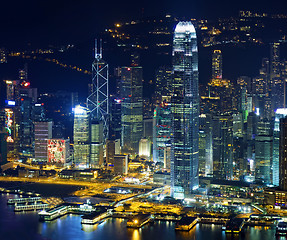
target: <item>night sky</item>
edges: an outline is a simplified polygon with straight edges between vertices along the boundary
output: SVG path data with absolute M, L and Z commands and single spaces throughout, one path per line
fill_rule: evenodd
M 205 18 L 209 19 L 227 16 L 238 15 L 238 10 L 250 10 L 266 12 L 274 12 L 287 13 L 287 0 L 254 0 L 227 1 L 203 0 L 179 0 L 175 1 L 153 0 L 138 1 L 134 0 L 118 1 L 104 0 L 106 1 L 92 0 L 38 0 L 16 1 L 11 0 L 9 1 L 1 1 L 0 42 L 0 46 L 3 45 L 16 48 L 24 43 L 32 42 L 33 44 L 79 41 L 84 38 L 92 36 L 117 20 L 128 20 L 145 16 L 151 16 L 162 15 L 169 13 L 180 17 L 195 18 Z
M 248 10 L 262 12 L 287 14 L 287 0 L 258 0 L 226 1 L 204 0 L 181 0 L 173 1 L 155 0 L 135 1 L 64 0 L 39 0 L 11 1 L 1 1 L 0 42 L 0 48 L 4 47 L 10 51 L 27 49 L 30 45 L 31 49 L 46 48 L 50 45 L 57 46 L 68 44 L 74 44 L 78 47 L 85 48 L 85 52 L 75 52 L 73 58 L 63 61 L 67 63 L 78 65 L 90 71 L 93 58 L 93 41 L 104 29 L 111 26 L 118 21 L 128 21 L 144 17 L 163 16 L 168 13 L 183 19 L 195 18 L 200 19 L 215 19 L 222 17 L 238 16 L 239 10 Z M 57 67 L 50 63 L 45 63 L 38 61 L 30 61 L 28 65 L 29 69 L 29 77 L 32 87 L 39 87 L 39 92 L 48 91 L 53 91 L 57 89 L 73 91 L 79 91 L 84 98 L 87 94 L 87 85 L 91 80 L 91 76 Z M 235 78 L 239 74 L 257 74 L 262 57 L 266 57 L 267 50 L 254 50 L 254 58 L 248 57 L 252 63 L 242 61 L 238 58 L 233 57 L 238 53 L 227 52 L 223 59 L 224 69 L 230 69 L 230 74 L 225 77 Z M 2 79 L 17 79 L 18 70 L 23 67 L 25 62 L 10 58 L 7 65 L 0 66 L 0 87 L 4 88 Z M 201 69 L 200 81 L 207 82 L 209 71 Z M 154 76 L 154 69 L 145 75 L 149 70 L 144 69 L 144 77 L 148 80 Z M 204 49 L 205 53 L 210 57 L 211 49 Z M 203 66 L 209 68 L 210 62 L 205 62 Z M 206 56 L 202 54 L 199 58 L 205 60 Z M 242 69 L 252 69 L 245 73 Z M 120 67 L 126 63 L 119 62 Z M 240 55 L 248 54 L 247 50 Z

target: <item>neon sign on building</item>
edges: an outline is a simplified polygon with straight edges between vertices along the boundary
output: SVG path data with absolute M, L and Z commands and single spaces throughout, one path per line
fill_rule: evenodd
M 9 109 L 5 109 L 5 126 L 8 136 L 7 138 L 7 142 L 13 143 L 14 141 L 13 137 L 12 136 L 13 121 L 13 117 L 14 115 L 13 110 Z

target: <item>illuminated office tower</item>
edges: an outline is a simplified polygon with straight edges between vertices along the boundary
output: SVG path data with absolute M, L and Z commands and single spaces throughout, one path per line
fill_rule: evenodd
M 101 122 L 93 120 L 91 122 L 91 134 L 90 138 L 91 142 L 90 149 L 90 167 L 94 168 L 103 165 L 103 123 L 104 122 L 100 121 Z
M 102 41 L 100 41 L 100 46 L 98 50 L 97 43 L 96 39 L 95 54 L 95 59 L 92 65 L 93 76 L 92 79 L 92 84 L 89 85 L 90 94 L 87 99 L 87 105 L 90 111 L 90 119 L 104 122 L 103 123 L 103 139 L 104 141 L 108 138 L 109 134 L 109 90 L 108 86 L 109 82 L 109 74 L 108 65 L 102 58 Z
M 271 81 L 272 81 L 276 78 L 280 78 L 280 43 L 275 43 L 277 42 L 270 44 L 270 75 Z M 275 84 L 274 83 L 274 82 L 271 83 Z
M 211 119 L 211 115 L 209 114 L 201 114 L 199 117 L 199 174 L 203 176 L 212 176 L 213 174 L 213 158 L 212 139 L 212 132 Z
M 279 132 L 280 132 L 279 143 L 279 188 L 282 190 L 287 191 L 287 118 L 285 117 L 280 119 Z
M 113 140 L 122 138 L 121 137 L 121 109 L 122 99 L 118 98 L 115 98 L 114 96 L 112 97 L 111 97 L 109 102 L 110 106 L 110 116 L 111 116 L 110 120 L 109 139 L 113 139 Z
M 20 159 L 25 160 L 26 160 L 33 157 L 33 152 L 34 134 L 34 128 L 33 121 L 38 121 L 35 119 L 33 119 L 33 108 L 32 99 L 28 97 L 22 97 L 20 102 L 19 111 L 20 109 L 19 124 L 19 151 Z
M 116 142 L 113 140 L 107 140 L 106 143 L 106 164 L 108 168 L 109 169 L 114 170 L 114 163 L 115 149 L 116 145 L 115 147 Z
M 212 79 L 222 79 L 222 54 L 220 50 L 214 50 L 212 56 Z
M 142 138 L 139 143 L 139 156 L 146 159 L 150 159 L 151 151 L 151 142 L 150 140 L 146 138 Z
M 159 103 L 162 101 L 162 97 L 165 96 L 170 96 L 171 92 L 171 88 L 170 87 L 172 79 L 172 72 L 171 67 L 163 66 L 161 66 L 156 72 L 156 86 L 155 91 L 157 103 Z
M 78 105 L 75 107 L 74 114 L 74 164 L 79 167 L 84 168 L 88 168 L 90 163 L 90 115 L 89 117 L 90 111 L 86 108 L 79 105 Z
M 173 59 L 173 74 L 171 104 L 171 117 L 172 121 L 171 140 L 171 178 L 172 194 L 174 197 L 183 198 L 185 194 L 188 194 L 199 187 L 198 170 L 198 152 L 199 130 L 199 101 L 198 78 L 198 53 L 196 32 L 194 27 L 191 22 L 179 22 L 176 26 L 174 31 L 172 57 Z
M 41 122 L 34 122 L 34 126 L 35 144 L 35 148 L 34 153 L 35 157 L 35 161 L 40 164 L 43 163 L 47 163 L 48 161 L 48 148 L 47 141 L 52 138 L 52 128 L 53 122 L 51 121 L 45 121 Z
M 132 153 L 130 154 L 138 153 L 139 147 L 139 142 L 143 135 L 143 115 L 142 82 L 142 67 L 138 66 L 134 66 L 132 67 L 122 67 L 121 80 L 121 96 L 122 100 L 121 107 L 121 116 L 122 130 L 121 139 L 122 151 L 126 153 Z
M 255 178 L 259 180 L 262 180 L 264 184 L 270 184 L 271 182 L 271 174 L 272 174 L 271 170 L 272 148 L 272 138 L 270 126 L 270 121 L 264 120 L 262 120 L 257 123 L 257 134 L 255 138 Z
M 280 124 L 280 119 L 286 117 L 287 115 L 287 109 L 285 108 L 280 108 L 282 109 L 277 109 L 275 113 L 274 127 L 273 134 L 273 148 L 272 167 L 272 175 L 273 185 L 278 186 L 279 186 L 279 146 L 280 130 L 279 126 Z
M 214 178 L 219 179 L 233 180 L 233 117 L 230 115 L 220 115 L 218 116 L 213 116 L 212 126 L 213 140 L 213 174 Z
M 270 48 L 270 77 L 271 91 L 272 107 L 273 111 L 274 111 L 279 108 L 283 108 L 283 97 L 284 91 L 282 91 L 284 84 L 281 74 L 280 52 L 280 43 L 271 43 Z
M 171 127 L 171 114 L 170 103 L 164 102 L 163 102 L 159 105 L 158 105 L 154 111 L 154 114 L 155 124 L 153 128 L 153 160 L 156 162 L 160 162 L 164 163 L 167 151 L 167 148 L 170 147 Z

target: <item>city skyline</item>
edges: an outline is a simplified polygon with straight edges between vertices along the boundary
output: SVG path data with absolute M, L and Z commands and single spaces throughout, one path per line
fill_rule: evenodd
M 94 239 L 179 239 L 213 239 L 216 235 L 220 240 L 236 236 L 240 239 L 272 239 L 279 235 L 287 235 L 287 110 L 286 106 L 287 58 L 287 6 L 282 0 L 250 2 L 243 0 L 229 5 L 212 1 L 186 1 L 176 2 L 159 0 L 155 5 L 150 0 L 143 2 L 95 2 L 91 0 L 51 2 L 36 1 L 5 3 L 3 17 L 6 24 L 1 29 L 3 36 L 0 40 L 0 208 L 3 213 L 0 218 L 0 236 L 22 235 L 17 231 L 26 232 L 28 240 L 37 239 Z M 21 226 L 23 219 L 35 223 Z M 14 214 L 20 210 L 24 214 Z

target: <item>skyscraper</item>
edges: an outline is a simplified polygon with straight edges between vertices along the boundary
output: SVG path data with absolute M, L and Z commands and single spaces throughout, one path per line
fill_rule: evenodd
M 281 77 L 281 73 L 280 52 L 280 43 L 271 43 L 270 47 L 270 82 L 272 94 L 271 96 L 272 102 L 272 107 L 273 111 L 274 111 L 279 108 L 283 108 L 283 95 L 284 91 L 282 91 L 284 84 Z
M 122 100 L 121 109 L 122 114 L 121 116 L 122 130 L 121 138 L 122 151 L 129 153 L 137 153 L 139 146 L 139 142 L 143 135 L 143 111 L 142 88 L 142 67 L 138 66 L 131 67 L 122 67 L 121 82 L 121 96 Z
M 213 138 L 213 176 L 217 179 L 223 179 L 232 180 L 233 178 L 233 125 L 233 120 L 232 116 L 228 114 L 224 115 L 213 116 L 212 126 Z
M 90 122 L 89 109 L 82 107 L 79 105 L 75 107 L 74 114 L 74 163 L 79 166 L 84 167 L 88 167 L 90 163 Z
M 35 161 L 39 163 L 47 163 L 48 161 L 48 149 L 47 151 L 48 145 L 48 141 L 47 140 L 52 138 L 52 128 L 53 122 L 51 121 L 45 121 L 41 122 L 34 122 L 35 145 Z
M 173 76 L 172 85 L 171 108 L 172 129 L 171 132 L 171 175 L 172 195 L 176 197 L 183 197 L 182 193 L 189 194 L 199 186 L 198 175 L 198 159 L 199 123 L 199 101 L 198 78 L 198 53 L 196 32 L 194 27 L 191 22 L 179 22 L 176 26 L 173 39 L 173 49 L 172 53 L 173 63 Z
M 279 154 L 279 185 L 280 189 L 286 191 L 287 189 L 287 173 L 286 175 L 287 169 L 287 125 L 287 119 L 286 117 L 280 119 L 280 127 Z
M 212 79 L 222 79 L 222 55 L 220 50 L 214 50 L 213 54 L 212 55 Z
M 156 90 L 155 88 L 156 99 L 158 103 L 161 103 L 163 95 L 164 96 L 170 96 L 170 92 L 171 90 L 170 86 L 172 78 L 172 72 L 171 67 L 163 66 L 162 66 L 157 69 L 155 79 L 156 77 Z
M 255 178 L 258 179 L 263 180 L 264 184 L 270 184 L 271 182 L 271 170 L 272 148 L 272 141 L 273 141 L 270 128 L 270 122 L 266 120 L 262 120 L 257 122 L 257 134 L 255 138 Z
M 273 150 L 272 165 L 272 169 L 273 185 L 278 186 L 279 184 L 279 147 L 280 129 L 279 127 L 280 123 L 280 119 L 286 117 L 287 115 L 287 109 L 285 108 L 281 108 L 276 110 L 275 115 L 274 125 L 273 134 Z
M 156 107 L 154 111 L 154 115 L 155 123 L 153 131 L 154 138 L 153 139 L 153 160 L 156 162 L 160 162 L 164 163 L 164 160 L 167 147 L 170 146 L 171 125 L 170 108 L 170 103 L 164 102 L 163 102 L 158 106 Z
M 97 44 L 96 40 L 95 53 L 95 59 L 92 65 L 93 76 L 92 79 L 92 84 L 89 85 L 90 90 L 90 94 L 87 99 L 87 105 L 90 111 L 90 116 L 92 120 L 103 121 L 103 136 L 104 142 L 108 138 L 109 122 L 108 124 L 109 118 L 109 90 L 108 86 L 109 80 L 109 74 L 108 65 L 102 58 L 102 42 L 100 39 L 100 47 L 98 51 Z

